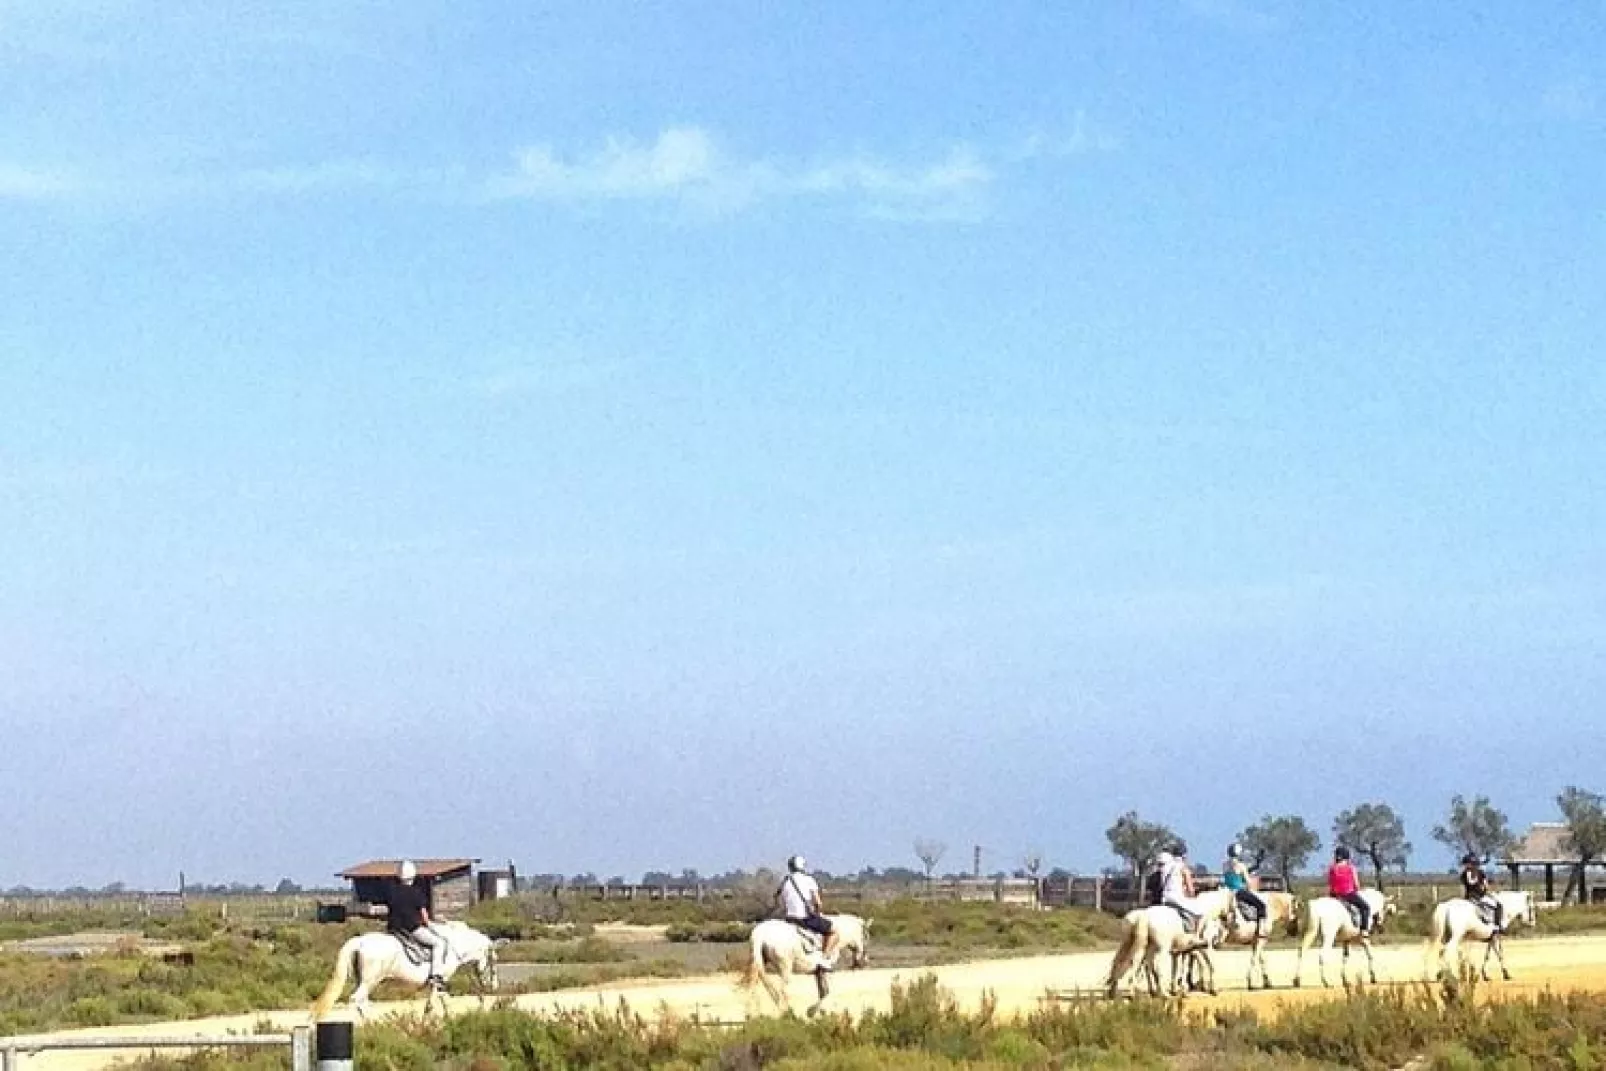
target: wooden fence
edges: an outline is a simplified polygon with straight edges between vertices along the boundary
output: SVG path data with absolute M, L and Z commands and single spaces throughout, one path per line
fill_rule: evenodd
M 268 921 L 290 921 L 315 918 L 319 897 L 311 894 L 287 894 L 189 895 L 160 892 L 73 896 L 48 895 L 0 896 L 0 918 L 15 919 L 69 915 L 107 915 L 123 918 L 175 916 L 190 911 L 214 913 L 226 918 Z M 337 897 L 343 894 L 332 892 L 328 896 Z

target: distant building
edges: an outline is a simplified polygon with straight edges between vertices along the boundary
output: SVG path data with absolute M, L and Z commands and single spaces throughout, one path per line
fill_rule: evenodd
M 1559 867 L 1567 876 L 1567 884 L 1563 891 L 1563 901 L 1576 892 L 1579 903 L 1587 903 L 1595 899 L 1588 887 L 1588 875 L 1584 875 L 1583 888 L 1576 888 L 1579 871 L 1578 854 L 1568 849 L 1569 828 L 1565 823 L 1553 822 L 1532 823 L 1526 835 L 1514 844 L 1501 863 L 1509 872 L 1513 889 L 1522 888 L 1522 875 L 1525 870 L 1542 870 L 1544 875 L 1544 902 L 1557 902 L 1555 872 Z M 1599 860 L 1591 866 L 1603 865 Z
M 480 861 L 474 858 L 424 859 L 414 859 L 418 874 L 417 882 L 424 889 L 431 914 L 445 919 L 460 918 L 475 902 L 474 866 Z M 350 882 L 352 887 L 352 899 L 366 915 L 377 913 L 375 908 L 385 902 L 387 886 L 399 879 L 400 859 L 367 861 L 342 871 L 338 876 Z

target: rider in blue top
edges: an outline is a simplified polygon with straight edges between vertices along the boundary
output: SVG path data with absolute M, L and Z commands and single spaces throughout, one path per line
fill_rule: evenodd
M 1265 936 L 1269 922 L 1269 911 L 1266 903 L 1251 887 L 1251 875 L 1249 869 L 1242 859 L 1242 846 L 1234 842 L 1228 848 L 1226 861 L 1223 866 L 1223 885 L 1234 892 L 1237 903 L 1243 910 L 1244 916 L 1255 923 L 1260 936 Z

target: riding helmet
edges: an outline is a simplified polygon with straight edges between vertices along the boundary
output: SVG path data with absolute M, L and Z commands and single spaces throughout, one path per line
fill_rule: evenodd
M 1334 855 L 1335 859 L 1343 861 L 1349 860 L 1351 856 L 1349 848 L 1345 846 L 1341 845 L 1335 848 Z
M 788 859 L 788 870 L 795 873 L 801 873 L 806 871 L 807 867 L 806 861 L 804 857 L 800 855 L 794 855 Z
M 1229 858 L 1238 859 L 1242 854 L 1242 846 L 1236 842 L 1229 845 L 1227 852 Z
M 1475 853 L 1469 852 L 1463 856 L 1461 861 L 1463 865 L 1471 866 L 1479 864 L 1479 858 Z
M 417 870 L 416 866 L 412 860 L 405 860 L 401 862 L 399 869 L 399 878 L 404 883 L 411 883 L 417 878 Z

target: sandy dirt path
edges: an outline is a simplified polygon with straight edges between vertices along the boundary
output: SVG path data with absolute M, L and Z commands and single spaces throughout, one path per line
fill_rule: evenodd
M 1019 1015 L 1069 992 L 1098 989 L 1111 959 L 1109 951 L 982 961 L 933 967 L 845 971 L 834 976 L 827 1009 L 853 1011 L 888 1008 L 890 985 L 933 973 L 964 1008 L 976 1008 L 990 992 L 1003 1015 Z M 633 1011 L 651 1017 L 662 1012 L 726 1022 L 775 1011 L 761 991 L 744 994 L 728 974 L 692 978 L 630 982 L 516 997 L 518 1007 L 535 1012 L 618 1008 L 623 1001 Z M 1606 937 L 1508 939 L 1506 950 L 1515 981 L 1492 983 L 1488 993 L 1531 993 L 1546 989 L 1606 991 Z M 1328 963 L 1332 989 L 1320 989 L 1313 960 L 1305 964 L 1305 989 L 1288 989 L 1296 962 L 1293 947 L 1280 947 L 1268 954 L 1275 990 L 1250 993 L 1244 987 L 1248 952 L 1233 950 L 1217 954 L 1219 997 L 1197 999 L 1199 1008 L 1246 1004 L 1264 1011 L 1283 1004 L 1338 997 L 1337 954 Z M 65 1032 L 50 1037 L 196 1036 L 254 1032 L 265 1023 L 283 1031 L 307 1021 L 307 1011 L 301 1010 Z M 139 1055 L 136 1051 L 43 1051 L 19 1061 L 23 1071 L 86 1071 Z M 1420 982 L 1424 975 L 1423 944 L 1413 943 L 1377 949 L 1378 977 L 1383 984 Z M 790 985 L 794 1006 L 800 1011 L 813 1000 L 813 980 L 799 977 Z M 417 1000 L 376 1005 L 377 1015 L 417 1014 L 423 1005 Z M 462 996 L 451 1001 L 453 1012 L 477 1008 L 477 999 Z M 1469 950 L 1481 957 L 1482 945 Z M 1351 968 L 1362 964 L 1356 953 Z

